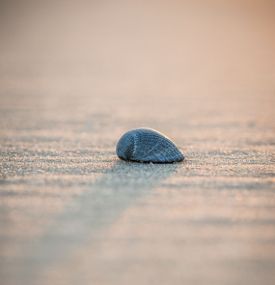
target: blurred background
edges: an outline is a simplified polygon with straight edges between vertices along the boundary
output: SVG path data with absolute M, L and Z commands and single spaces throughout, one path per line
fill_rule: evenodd
M 46 1 L 2 1 L 1 3 L 1 59 L 1 98 L 11 90 L 22 95 L 35 92 L 37 96 L 55 96 L 57 101 L 59 96 L 65 94 L 69 97 L 81 97 L 86 96 L 100 99 L 106 106 L 110 106 L 109 99 L 126 97 L 128 109 L 135 113 L 140 108 L 150 112 L 151 104 L 156 104 L 157 108 L 165 108 L 165 112 L 174 113 L 173 108 L 184 108 L 179 98 L 199 97 L 201 99 L 219 101 L 229 100 L 233 97 L 241 98 L 248 93 L 250 98 L 255 98 L 264 87 L 264 93 L 274 92 L 274 0 L 256 1 L 138 1 Z M 165 105 L 158 105 L 158 101 L 165 101 Z M 112 107 L 120 109 L 119 104 Z M 261 102 L 267 99 L 264 95 Z
M 26 284 L 114 284 L 274 284 L 275 252 L 274 142 L 275 72 L 275 0 L 207 0 L 201 1 L 157 0 L 78 1 L 0 0 L 0 120 L 1 168 L 0 274 L 3 285 Z M 129 129 L 141 126 L 156 128 L 174 139 L 186 156 L 186 162 L 175 168 L 155 168 L 118 164 L 114 146 L 121 134 Z M 112 205 L 118 200 L 123 201 L 117 206 Z M 78 215 L 71 210 L 78 207 Z

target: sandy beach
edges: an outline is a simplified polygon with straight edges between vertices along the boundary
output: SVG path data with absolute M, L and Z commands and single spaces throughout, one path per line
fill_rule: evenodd
M 215 285 L 272 285 L 275 281 L 275 189 L 274 185 L 275 161 L 275 22 L 273 1 L 194 1 L 141 1 L 137 3 L 130 1 L 70 1 L 50 2 L 28 1 L 2 2 L 0 26 L 1 45 L 0 50 L 0 276 L 2 285 L 86 285 L 208 284 Z M 130 163 L 119 160 L 115 152 L 116 143 L 122 134 L 130 129 L 144 126 L 157 129 L 174 140 L 186 157 L 185 162 L 165 165 Z

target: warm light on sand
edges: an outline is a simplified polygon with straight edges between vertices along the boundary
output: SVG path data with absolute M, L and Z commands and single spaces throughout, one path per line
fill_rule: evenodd
M 274 284 L 275 248 L 274 136 L 275 78 L 275 12 L 274 1 L 110 1 L 5 1 L 0 4 L 0 224 L 0 280 L 2 285 L 66 285 L 85 284 L 103 285 L 190 284 L 233 285 Z M 168 165 L 145 165 L 121 161 L 116 157 L 115 146 L 120 136 L 127 131 L 142 126 L 157 129 L 174 139 L 186 158 L 183 163 Z

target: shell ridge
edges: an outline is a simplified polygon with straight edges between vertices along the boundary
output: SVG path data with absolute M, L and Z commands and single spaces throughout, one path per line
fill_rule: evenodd
M 122 136 L 117 145 L 117 155 L 122 159 L 130 161 L 144 162 L 163 163 L 169 163 L 182 161 L 185 158 L 174 142 L 166 136 L 159 132 L 152 129 L 141 128 L 139 129 L 135 129 L 127 132 Z
M 174 160 L 177 156 L 177 152 L 174 151 L 176 146 L 175 145 L 171 140 L 166 137 L 162 137 L 161 140 L 161 141 L 157 146 L 159 147 L 159 151 L 155 153 L 154 157 L 155 157 L 160 160 L 165 160 L 167 156 L 171 158 L 168 160 Z
M 135 154 L 137 149 L 137 134 L 136 133 L 132 133 L 133 137 L 133 149 L 132 156 L 133 158 Z
M 151 154 L 160 144 L 159 143 L 154 145 L 153 145 L 146 154 L 149 156 L 150 154 L 151 156 Z

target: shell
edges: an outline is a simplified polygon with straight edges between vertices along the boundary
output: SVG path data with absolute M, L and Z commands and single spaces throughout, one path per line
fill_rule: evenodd
M 177 147 L 169 138 L 157 131 L 152 129 L 144 128 L 138 128 L 127 132 L 120 138 L 117 144 L 116 151 L 118 157 L 124 160 L 129 161 L 141 162 L 164 163 L 170 163 L 183 161 L 184 157 Z

